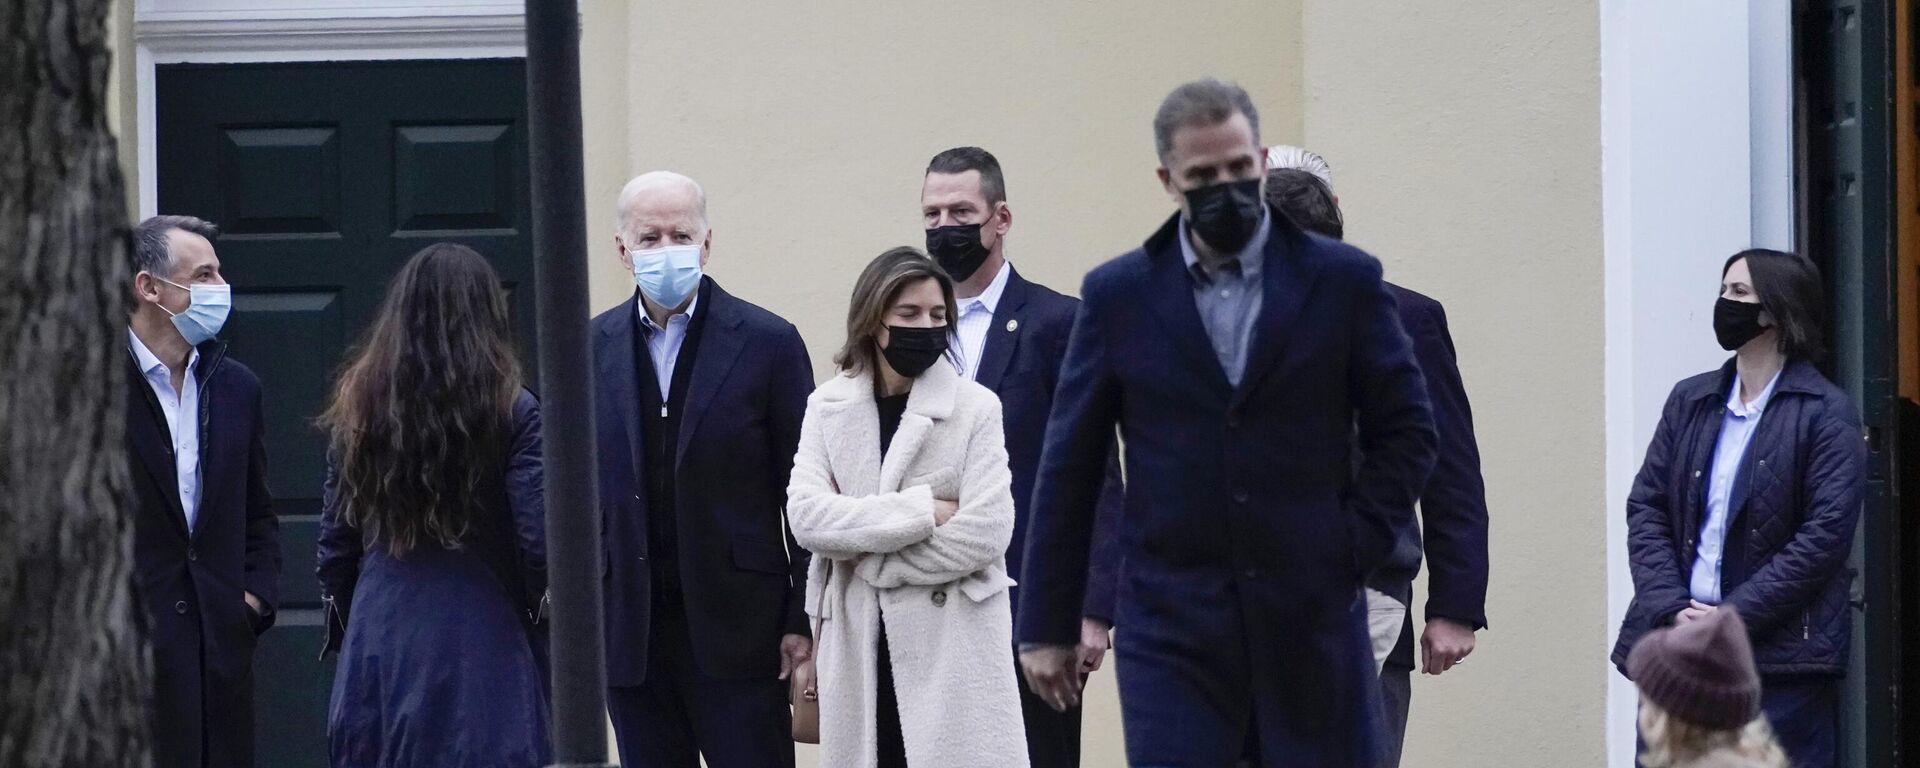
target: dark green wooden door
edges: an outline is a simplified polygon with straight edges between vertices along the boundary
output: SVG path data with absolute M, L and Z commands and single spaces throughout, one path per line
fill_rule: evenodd
M 508 288 L 523 360 L 533 361 L 532 292 L 531 252 L 523 61 L 493 60 L 162 66 L 156 76 L 158 211 L 199 216 L 224 228 L 216 247 L 227 279 L 235 285 L 235 309 L 224 333 L 233 357 L 252 367 L 264 382 L 268 457 L 285 562 L 278 625 L 262 638 L 255 664 L 259 765 L 280 768 L 326 765 L 325 726 L 333 664 L 315 660 L 322 641 L 314 552 L 324 461 L 324 439 L 313 426 L 342 357 L 377 311 L 389 279 L 413 252 L 436 241 L 466 243 L 491 259 Z
M 1895 456 L 1898 445 L 1894 284 L 1891 269 L 1895 263 L 1893 69 L 1893 0 L 1799 0 L 1796 21 L 1802 111 L 1799 142 L 1804 151 L 1804 248 L 1827 276 L 1834 354 L 1826 372 L 1851 395 L 1860 413 L 1869 452 L 1863 518 L 1849 565 L 1859 574 L 1854 584 L 1854 640 L 1843 704 L 1842 766 L 1912 765 L 1911 744 L 1902 744 L 1902 666 L 1912 662 L 1902 655 L 1913 639 L 1901 637 L 1900 613 L 1914 609 L 1913 587 L 1902 583 L 1902 553 L 1915 538 L 1913 522 L 1897 515 Z

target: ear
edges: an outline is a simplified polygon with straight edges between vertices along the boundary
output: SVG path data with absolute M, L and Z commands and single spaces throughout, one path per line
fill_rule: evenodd
M 629 273 L 633 271 L 633 257 L 624 244 L 623 238 L 617 234 L 614 238 L 616 245 L 617 252 L 622 263 Z
M 703 241 L 700 264 L 703 270 L 706 266 L 710 257 L 711 253 L 713 238 L 713 232 L 710 227 Z
M 1013 217 L 1010 206 L 1003 201 L 994 217 L 993 230 L 997 236 L 1004 237 L 1010 229 L 1013 222 Z
M 145 271 L 136 272 L 134 280 L 134 296 L 143 303 L 158 304 L 160 299 L 158 281 L 149 273 Z
M 1174 187 L 1169 169 L 1162 165 L 1156 169 L 1157 176 L 1167 194 L 1177 202 L 1181 200 L 1182 196 L 1180 192 Z

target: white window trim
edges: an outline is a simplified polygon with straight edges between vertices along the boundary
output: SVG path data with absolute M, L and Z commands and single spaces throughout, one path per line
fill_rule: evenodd
M 140 217 L 157 214 L 157 130 L 155 76 L 157 65 L 177 63 L 237 63 L 489 58 L 525 57 L 523 3 L 503 0 L 394 0 L 377 6 L 363 0 L 137 0 L 134 25 Z

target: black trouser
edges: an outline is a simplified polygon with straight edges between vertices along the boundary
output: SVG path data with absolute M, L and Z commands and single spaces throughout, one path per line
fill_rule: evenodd
M 1840 727 L 1839 700 L 1840 678 L 1828 676 L 1783 676 L 1763 676 L 1762 709 L 1791 763 L 1795 768 L 1830 768 L 1838 763 Z
M 1025 676 L 1021 673 L 1016 654 L 1015 667 L 1031 768 L 1076 768 L 1080 765 L 1081 745 L 1082 707 L 1074 707 L 1063 713 L 1055 710 L 1029 689 Z M 1083 691 L 1087 676 L 1082 676 Z
M 609 687 L 608 708 L 623 766 L 630 768 L 698 768 L 702 757 L 710 768 L 790 768 L 794 763 L 787 684 L 771 675 L 757 680 L 724 680 L 702 673 L 694 659 L 685 614 L 677 600 L 656 600 L 652 611 L 647 681 L 639 686 Z
M 894 679 L 891 669 L 890 653 L 883 619 L 881 623 L 876 653 L 877 719 L 877 768 L 908 768 Z
M 1383 667 L 1380 679 L 1386 724 L 1387 757 L 1381 764 L 1382 768 L 1396 768 L 1400 765 L 1410 707 L 1411 679 L 1414 669 L 1414 637 L 1409 616 L 1400 638 Z

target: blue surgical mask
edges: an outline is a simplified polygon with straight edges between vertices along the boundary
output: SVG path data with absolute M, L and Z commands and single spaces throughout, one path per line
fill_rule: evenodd
M 231 285 L 197 283 L 190 286 L 185 286 L 155 277 L 162 282 L 189 292 L 190 302 L 188 308 L 179 313 L 173 313 L 161 305 L 162 310 L 169 312 L 173 324 L 190 346 L 197 346 L 215 337 L 223 327 L 230 313 L 232 302 Z
M 701 260 L 703 246 L 699 244 L 671 246 L 649 250 L 629 251 L 632 260 L 635 282 L 643 293 L 660 306 L 670 309 L 681 307 L 697 289 L 702 275 Z

